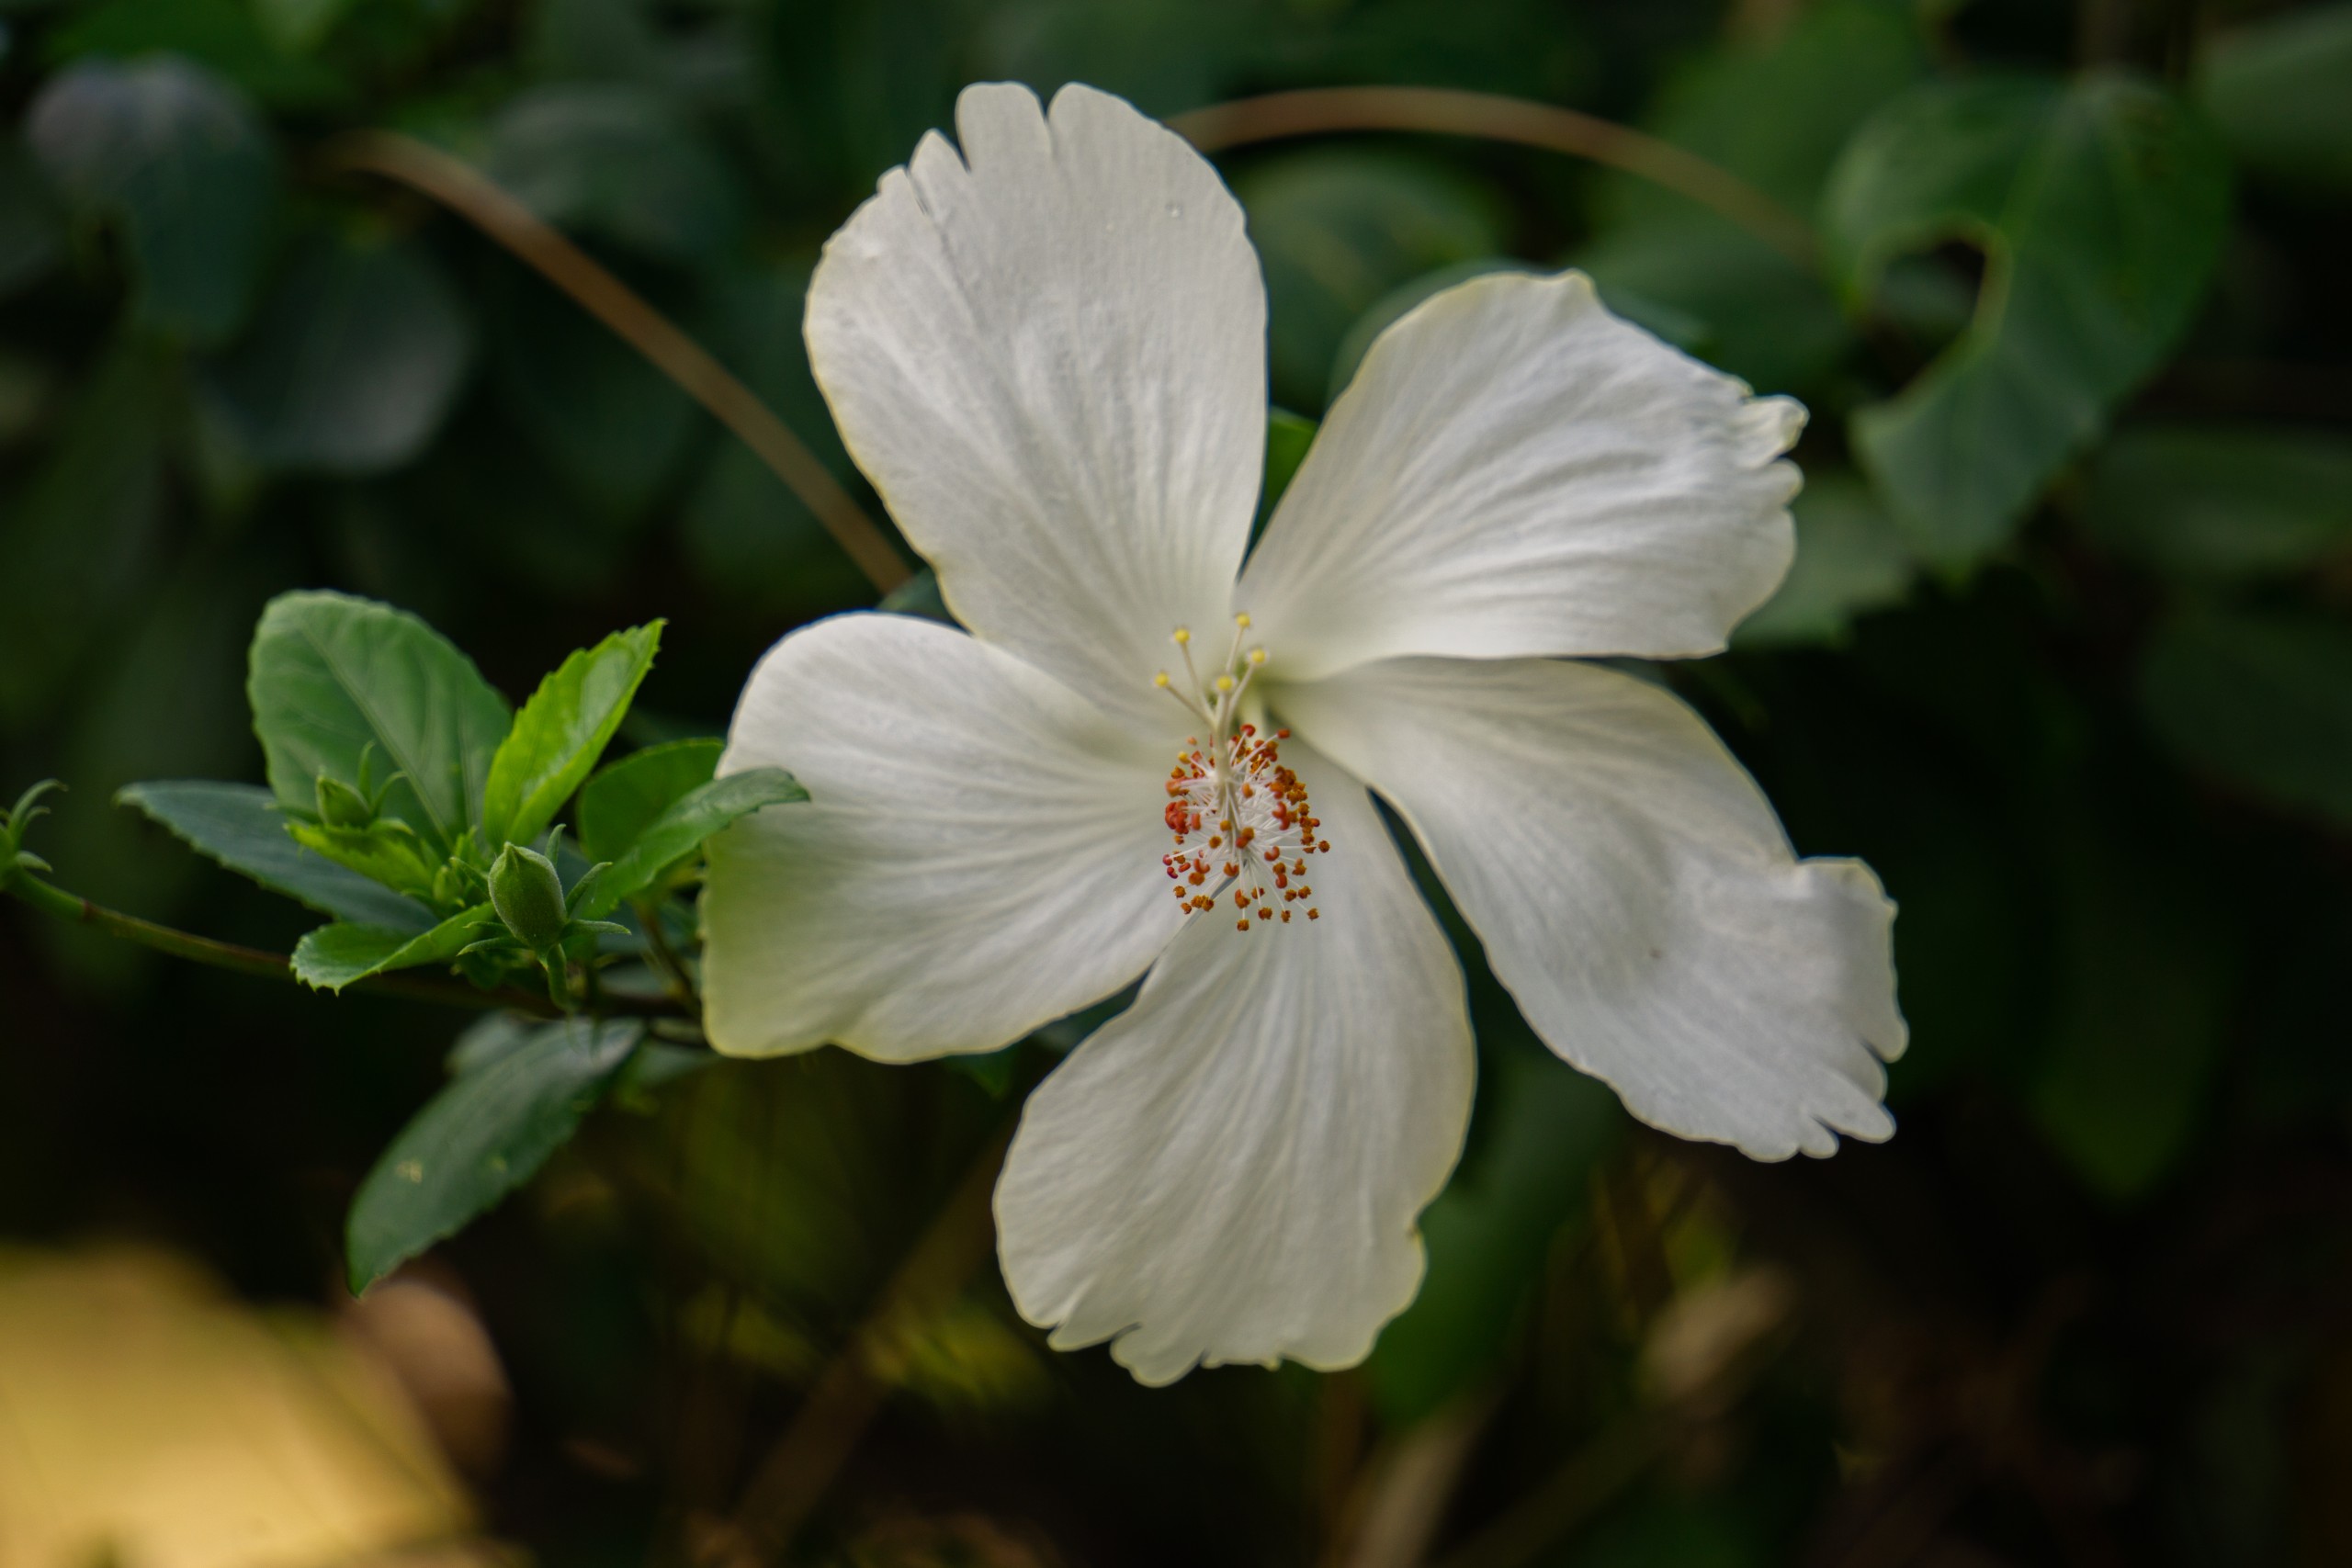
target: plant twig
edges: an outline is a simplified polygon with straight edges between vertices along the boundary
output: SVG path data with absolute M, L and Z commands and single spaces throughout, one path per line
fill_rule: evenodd
M 6 878 L 0 888 L 32 908 L 66 921 L 94 927 L 111 936 L 181 959 L 254 976 L 295 983 L 289 959 L 283 954 L 200 936 L 115 910 L 19 872 Z M 430 976 L 391 974 L 368 977 L 346 988 L 483 1010 L 509 1010 L 552 1017 L 558 1014 L 545 995 L 509 987 L 490 990 Z M 633 1013 L 653 1010 L 628 998 L 618 998 L 612 1011 Z
M 1238 100 L 1178 115 L 1168 123 L 1206 153 L 1260 142 L 1340 131 L 1414 131 L 1466 136 L 1524 145 L 1593 160 L 1672 190 L 1716 211 L 1809 269 L 1817 264 L 1817 245 L 1809 225 L 1759 189 L 1718 165 L 1654 136 L 1578 111 L 1526 100 L 1453 89 L 1397 86 L 1303 89 Z
M 1439 1562 L 1438 1568 L 1511 1568 L 1532 1560 L 1634 1483 L 1665 1450 L 1675 1427 L 1666 1412 L 1640 1412 L 1623 1418 L 1574 1454 L 1546 1481 Z
M 1442 1524 L 1460 1481 L 1501 1401 L 1498 1391 L 1488 1388 L 1462 1396 L 1387 1442 L 1361 1473 L 1347 1510 L 1351 1527 L 1330 1557 L 1337 1568 L 1419 1568 Z
M 362 130 L 341 136 L 328 145 L 324 158 L 333 168 L 375 174 L 405 185 L 459 215 L 552 283 L 641 354 L 742 440 L 803 502 L 879 591 L 886 593 L 909 579 L 911 570 L 886 536 L 826 468 L 763 402 L 706 350 L 558 231 L 470 165 L 413 137 L 379 130 Z
M 1012 1133 L 1010 1124 L 989 1140 L 950 1199 L 894 1273 L 868 1316 L 824 1368 L 788 1428 L 762 1463 L 745 1490 L 735 1523 L 755 1562 L 781 1558 L 878 1415 L 885 1397 L 904 1377 L 910 1343 L 924 1321 L 950 1302 L 989 1255 L 994 1235 L 990 1197 Z

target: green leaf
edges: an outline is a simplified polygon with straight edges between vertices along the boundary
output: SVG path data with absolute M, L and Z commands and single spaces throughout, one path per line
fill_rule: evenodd
M 1856 616 L 1902 602 L 1917 572 L 1917 551 L 1912 539 L 1891 521 L 1868 485 L 1852 473 L 1835 470 L 1809 478 L 1792 507 L 1798 547 L 1789 573 L 1772 597 L 1738 626 L 1733 641 L 1741 648 L 1835 643 L 1845 638 Z
M 2290 11 L 2215 37 L 2197 63 L 2197 97 L 2234 156 L 2248 167 L 2288 183 L 2320 190 L 2352 190 L 2352 5 L 2338 3 Z
M 88 56 L 120 59 L 167 54 L 182 57 L 217 74 L 272 109 L 314 108 L 350 99 L 352 85 L 334 69 L 288 51 L 264 23 L 253 0 L 96 0 L 92 4 L 74 6 L 48 37 L 46 52 L 53 62 Z
M 593 649 L 575 651 L 539 687 L 520 711 L 491 762 L 481 817 L 487 846 L 535 841 L 591 773 L 617 729 L 657 653 L 663 622 L 613 634 Z
M 207 367 L 202 382 L 214 405 L 254 457 L 267 466 L 348 475 L 371 474 L 400 467 L 417 456 L 441 425 L 463 381 L 472 349 L 470 329 L 453 291 L 427 254 L 410 244 L 352 245 L 322 241 L 303 252 L 271 290 L 252 330 L 232 352 Z
M 1623 1123 L 1611 1093 L 1526 1040 L 1522 1048 L 1487 1052 L 1475 1147 L 1451 1183 L 1420 1218 L 1430 1264 L 1421 1292 L 1406 1312 L 1384 1330 L 1367 1367 L 1375 1401 L 1385 1418 L 1405 1423 L 1424 1417 L 1486 1373 L 1504 1354 L 1511 1324 L 1541 1273 L 1555 1234 L 1583 1201 L 1591 1170 L 1614 1145 Z
M 2188 764 L 2265 802 L 2344 825 L 2352 823 L 2352 630 L 2340 620 L 2304 614 L 2198 615 L 2160 630 L 2143 659 L 2139 700 L 2155 733 Z
M 2060 983 L 2052 1041 L 2027 1099 L 2043 1131 L 2090 1187 L 2109 1198 L 2128 1199 L 2145 1191 L 2178 1162 L 2209 1109 L 2211 1083 L 2221 1055 L 2236 968 L 2236 922 L 2212 890 L 2187 880 L 2180 857 L 2151 863 L 2137 843 L 2086 821 L 2059 838 L 2068 863 L 2061 869 Z
M 592 863 L 616 862 L 662 812 L 696 788 L 712 781 L 725 743 L 718 739 L 695 738 L 647 747 L 597 772 L 582 789 L 575 816 L 575 835 L 583 857 Z
M 1388 328 L 1427 299 L 1471 279 L 1503 272 L 1526 272 L 1524 265 L 1498 257 L 1483 257 L 1442 267 L 1407 281 L 1374 302 L 1350 327 L 1335 351 L 1325 403 L 1335 400 L 1350 383 L 1374 343 Z M 1268 463 L 1273 462 L 1272 446 L 1281 421 L 1299 418 L 1276 409 L 1270 423 Z M 1310 437 L 1316 423 L 1303 421 Z
M 224 339 L 242 322 L 257 283 L 278 195 L 278 159 L 267 130 L 243 100 L 219 79 L 181 59 L 160 58 L 122 65 L 96 60 L 75 65 L 44 86 L 28 116 L 28 139 L 53 180 L 77 205 L 118 218 L 139 276 L 139 310 L 146 320 L 203 342 Z
M 599 919 L 628 899 L 655 885 L 668 869 L 695 852 L 708 839 L 742 817 L 765 807 L 806 801 L 808 795 L 784 769 L 764 768 L 729 774 L 695 789 L 666 808 L 598 878 L 593 893 L 574 913 L 579 919 Z
M 1260 500 L 1256 525 L 1262 530 L 1306 457 L 1317 429 L 1317 423 L 1276 408 L 1270 412 Z
M 1895 399 L 1858 412 L 1851 431 L 1858 453 L 1896 513 L 1942 564 L 1963 567 L 2004 543 L 2053 475 L 2099 434 L 2111 408 L 2155 368 L 2188 324 L 2222 249 L 2229 211 L 2228 164 L 2208 130 L 2162 89 L 2126 77 L 2094 73 L 2067 85 L 2034 81 L 1981 81 L 1925 86 L 1888 105 L 1849 143 L 1824 199 L 1826 239 L 1849 289 L 1866 293 L 1896 254 L 1959 238 L 1983 247 L 1988 271 L 1970 329 Z
M 2133 427 L 2106 444 L 2090 469 L 2084 516 L 2093 535 L 2107 547 L 2165 572 L 2194 580 L 2245 580 L 2301 570 L 2352 547 L 2352 440 L 2318 431 L 2250 425 L 2166 424 Z
M 543 1017 L 506 1010 L 485 1014 L 460 1032 L 445 1058 L 445 1071 L 453 1077 L 483 1069 L 528 1043 L 548 1021 Z
M 384 818 L 361 829 L 297 821 L 287 823 L 287 833 L 299 846 L 345 869 L 412 898 L 431 900 L 443 861 L 412 828 L 397 818 Z
M 340 920 L 420 932 L 433 923 L 430 914 L 418 904 L 300 847 L 288 833 L 288 821 L 268 789 L 246 784 L 192 781 L 145 783 L 127 786 L 115 796 L 118 804 L 140 810 L 214 862 Z
M 681 517 L 684 550 L 699 579 L 728 600 L 806 619 L 810 610 L 863 604 L 868 592 L 855 569 L 816 516 L 744 443 L 726 439 L 715 444 Z M 707 287 L 710 302 L 699 317 L 706 341 L 722 345 L 729 365 L 806 444 L 838 480 L 854 489 L 860 483 L 808 366 L 800 326 L 811 266 L 797 260 L 728 272 Z
M 879 599 L 875 608 L 881 613 L 921 617 L 949 625 L 960 625 L 946 605 L 934 570 L 926 565 Z
M 730 172 L 692 129 L 650 92 L 622 83 L 567 83 L 534 89 L 508 104 L 492 129 L 489 175 L 551 224 L 591 229 L 650 255 L 678 263 L 704 260 L 731 246 L 742 225 L 745 206 Z
M 176 407 L 170 364 L 149 347 L 125 341 L 90 370 L 42 464 L 0 511 L 0 724 L 17 727 L 51 709 L 77 664 L 119 628 L 157 569 L 164 516 L 165 448 Z
M 559 539 L 566 551 L 579 553 L 582 508 L 592 526 L 614 536 L 639 523 L 683 459 L 698 427 L 699 410 L 683 390 L 634 350 L 535 276 L 503 275 L 489 308 L 492 367 L 505 407 L 562 479 L 573 503 Z
M 570 1020 L 550 1024 L 449 1084 L 398 1134 L 361 1185 L 347 1220 L 346 1244 L 349 1284 L 357 1292 L 484 1213 L 530 1179 L 600 1099 L 643 1034 L 636 1022 Z
M 352 6 L 355 0 L 254 0 L 254 12 L 264 32 L 283 50 L 295 54 L 306 53 L 322 44 Z
M 322 772 L 356 787 L 363 750 L 372 743 L 379 773 L 388 764 L 403 775 L 386 794 L 385 809 L 446 850 L 453 849 L 475 818 L 492 759 L 510 727 L 507 706 L 466 657 L 417 617 L 381 604 L 331 592 L 309 592 L 281 595 L 265 609 L 251 649 L 248 693 L 271 786 L 281 805 L 305 812 L 315 803 L 315 779 Z
M 4 299 L 45 275 L 64 254 L 64 232 L 61 213 L 21 144 L 13 136 L 0 137 L 0 299 Z
M 496 914 L 487 904 L 465 910 L 424 932 L 341 922 L 314 930 L 300 940 L 291 959 L 294 976 L 311 987 L 337 992 L 368 976 L 398 970 L 451 962 L 471 942 L 481 927 L 496 923 Z
M 1672 73 L 1643 123 L 1653 134 L 1734 173 L 1798 216 L 1812 212 L 1839 150 L 1870 112 L 1919 78 L 1927 64 L 1919 27 L 1905 8 L 1864 0 L 1824 0 L 1778 28 L 1740 31 Z M 1592 275 L 1611 307 L 1766 390 L 1795 389 L 1817 381 L 1849 350 L 1853 333 L 1834 296 L 1815 273 L 1766 241 L 1698 202 L 1632 175 L 1611 174 L 1597 183 L 1595 236 L 1573 254 L 1574 262 Z

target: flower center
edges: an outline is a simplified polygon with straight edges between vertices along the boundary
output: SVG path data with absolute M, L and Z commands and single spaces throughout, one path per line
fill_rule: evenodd
M 1287 728 L 1266 734 L 1240 719 L 1242 697 L 1266 656 L 1262 648 L 1242 648 L 1250 617 L 1241 614 L 1224 669 L 1207 682 L 1201 680 L 1193 660 L 1190 629 L 1178 627 L 1172 638 L 1183 655 L 1187 687 L 1181 689 L 1165 671 L 1154 679 L 1206 727 L 1207 740 L 1190 736 L 1167 781 L 1165 821 L 1174 836 L 1175 849 L 1162 859 L 1176 897 L 1190 915 L 1208 912 L 1228 895 L 1238 913 L 1236 929 L 1248 931 L 1253 923 L 1289 923 L 1301 908 L 1310 921 L 1319 918 L 1306 877 L 1307 857 L 1329 851 L 1329 840 L 1318 840 L 1305 784 L 1279 758 L 1279 742 L 1290 737 Z

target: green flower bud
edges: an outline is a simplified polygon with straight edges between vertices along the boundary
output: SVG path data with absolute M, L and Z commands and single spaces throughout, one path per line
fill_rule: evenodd
M 358 791 L 328 774 L 322 773 L 315 783 L 317 816 L 323 825 L 337 828 L 364 829 L 375 821 L 376 812 L 366 797 Z
M 546 857 L 522 845 L 507 843 L 490 871 L 488 882 L 491 903 L 509 931 L 526 948 L 542 954 L 554 947 L 562 937 L 567 921 L 564 892 L 555 865 Z

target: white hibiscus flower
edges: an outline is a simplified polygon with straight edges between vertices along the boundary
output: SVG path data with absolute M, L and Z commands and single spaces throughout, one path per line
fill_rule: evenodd
M 1264 290 L 1240 209 L 1209 164 L 1178 137 L 1102 92 L 986 85 L 961 96 L 957 148 L 933 133 L 827 245 L 805 323 L 814 368 L 848 446 L 967 628 L 876 613 L 842 615 L 787 636 L 742 694 L 722 769 L 791 768 L 813 804 L 763 815 L 715 843 L 706 899 L 707 1030 L 720 1051 L 759 1056 L 834 1043 L 884 1062 L 993 1051 L 1145 976 L 1136 1002 L 1076 1049 L 1029 1100 L 996 1194 L 1001 1263 L 1018 1309 L 1067 1348 L 1102 1341 L 1147 1383 L 1220 1362 L 1354 1363 L 1416 1292 L 1425 1265 L 1415 1222 L 1458 1159 L 1475 1066 L 1462 969 L 1371 799 L 1376 792 L 1411 829 L 1536 1032 L 1653 1125 L 1772 1159 L 1890 1134 L 1882 1067 L 1906 1038 L 1893 996 L 1890 901 L 1859 862 L 1797 859 L 1758 788 L 1688 706 L 1651 683 L 1566 657 L 1707 655 L 1777 585 L 1791 558 L 1796 403 L 1762 398 L 1605 311 L 1584 276 L 1487 276 L 1435 297 L 1384 333 L 1327 420 L 1260 544 L 1249 549 L 1267 417 Z

